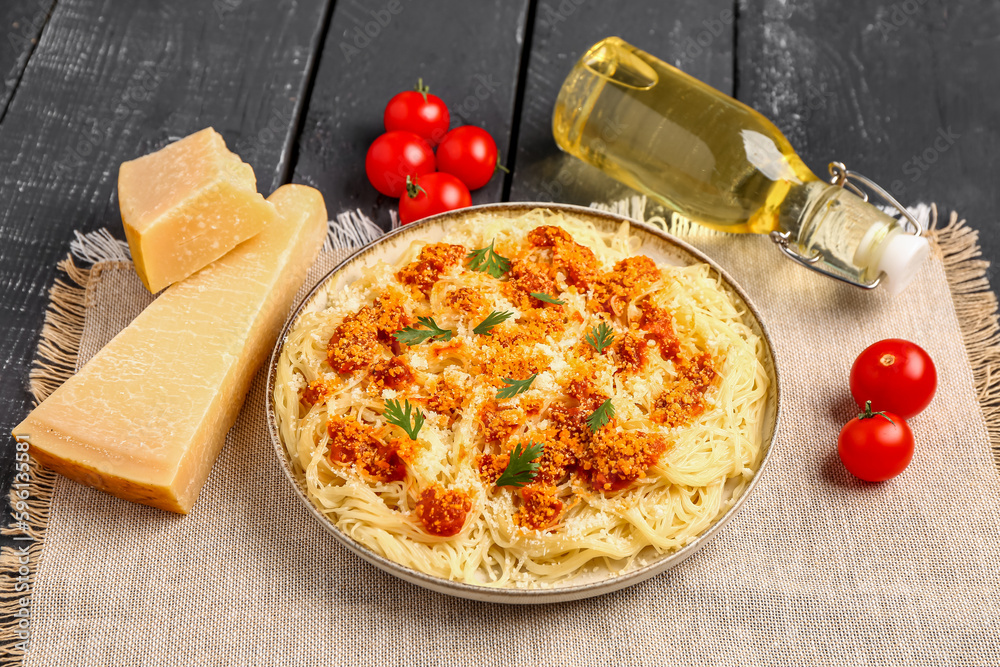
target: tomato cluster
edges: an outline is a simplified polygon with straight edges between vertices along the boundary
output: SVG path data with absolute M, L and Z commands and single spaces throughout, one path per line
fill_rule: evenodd
M 365 167 L 369 181 L 382 194 L 399 199 L 399 219 L 404 224 L 437 214 L 471 205 L 470 190 L 478 189 L 487 183 L 500 166 L 496 144 L 488 132 L 479 127 L 466 125 L 450 130 L 450 114 L 445 103 L 418 80 L 416 89 L 396 94 L 387 104 L 383 118 L 386 132 L 375 140 L 367 152 Z
M 913 434 L 906 421 L 923 411 L 931 402 L 937 386 L 937 373 L 932 360 L 925 350 L 913 343 L 900 339 L 887 339 L 876 343 L 865 349 L 855 360 L 850 373 L 850 389 L 854 400 L 864 412 L 844 426 L 838 440 L 838 453 L 846 468 L 858 478 L 869 481 L 882 481 L 899 475 L 910 463 L 914 449 Z

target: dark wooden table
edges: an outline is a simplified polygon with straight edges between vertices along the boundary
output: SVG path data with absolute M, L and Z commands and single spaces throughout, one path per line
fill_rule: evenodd
M 256 171 L 259 189 L 266 194 L 288 180 L 320 188 L 332 213 L 356 206 L 387 227 L 392 203 L 367 184 L 362 164 L 368 144 L 381 132 L 382 109 L 389 97 L 423 77 L 451 108 L 454 122 L 481 125 L 493 134 L 512 173 L 474 193 L 474 203 L 504 200 L 551 200 L 585 204 L 625 191 L 600 173 L 558 152 L 550 134 L 550 116 L 558 87 L 581 52 L 604 36 L 617 35 L 753 106 L 774 120 L 818 175 L 835 158 L 884 184 L 906 204 L 935 201 L 945 210 L 955 209 L 981 231 L 986 258 L 998 259 L 996 157 L 1000 152 L 1000 2 L 919 0 L 877 3 L 854 0 L 645 0 L 614 2 L 593 0 L 187 0 L 1 0 L 0 23 L 5 32 L 0 51 L 0 317 L 1 481 L 10 484 L 14 444 L 8 432 L 30 409 L 27 379 L 57 261 L 67 253 L 73 231 L 106 227 L 122 238 L 116 191 L 118 164 L 211 124 Z

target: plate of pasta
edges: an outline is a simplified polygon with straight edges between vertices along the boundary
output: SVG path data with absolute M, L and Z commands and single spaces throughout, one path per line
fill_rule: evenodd
M 276 454 L 299 499 L 337 540 L 358 556 L 400 578 L 441 592 L 473 599 L 522 604 L 562 601 L 607 593 L 652 577 L 693 554 L 720 530 L 750 494 L 768 460 L 779 417 L 779 384 L 772 346 L 757 311 L 740 287 L 698 250 L 654 227 L 602 212 L 576 206 L 511 203 L 474 207 L 437 216 L 390 232 L 345 260 L 316 285 L 289 320 L 271 358 L 268 380 L 268 419 Z

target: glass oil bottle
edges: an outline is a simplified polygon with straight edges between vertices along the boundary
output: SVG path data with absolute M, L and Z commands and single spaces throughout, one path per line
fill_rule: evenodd
M 829 276 L 868 289 L 882 283 L 898 293 L 912 277 L 930 251 L 917 222 L 890 195 L 869 180 L 848 171 L 841 163 L 831 163 L 832 183 L 821 180 L 805 165 L 779 130 L 761 114 L 700 81 L 612 36 L 592 47 L 574 67 L 560 90 L 553 117 L 553 134 L 559 147 L 694 221 L 721 231 L 768 234 L 788 257 Z M 901 211 L 906 227 L 868 202 L 867 197 L 849 178 L 861 181 Z

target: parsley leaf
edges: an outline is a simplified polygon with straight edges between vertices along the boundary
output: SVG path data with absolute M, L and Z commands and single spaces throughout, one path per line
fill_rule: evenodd
M 595 432 L 608 423 L 615 413 L 615 410 L 610 398 L 609 398 L 590 415 L 587 419 L 587 423 L 592 432 Z
M 513 316 L 513 313 L 508 311 L 492 311 L 484 320 L 473 329 L 473 333 L 481 335 L 491 335 L 491 329 Z
M 564 305 L 565 301 L 556 298 L 544 293 L 539 293 L 531 292 L 530 296 L 541 301 L 552 304 L 557 305 Z
M 428 329 L 420 329 L 411 326 L 395 332 L 391 335 L 398 341 L 408 346 L 412 346 L 430 340 L 450 341 L 453 335 L 453 331 L 440 328 L 432 318 L 426 317 L 419 317 L 417 321 Z
M 415 409 L 407 399 L 405 402 L 405 410 L 402 403 L 395 399 L 386 401 L 383 416 L 387 422 L 399 427 L 405 431 L 411 440 L 416 440 L 418 434 L 424 422 L 424 417 L 419 409 Z
M 518 443 L 510 455 L 510 459 L 507 467 L 494 484 L 499 487 L 504 486 L 522 487 L 533 480 L 536 475 L 544 449 L 543 443 L 532 443 L 524 449 L 522 443 Z
M 510 260 L 500 255 L 494 251 L 495 239 L 488 247 L 477 249 L 468 253 L 467 258 L 469 261 L 469 268 L 475 271 L 485 272 L 497 279 L 499 279 L 510 270 Z
M 497 400 L 511 398 L 528 390 L 533 381 L 537 377 L 537 373 L 523 380 L 515 380 L 511 378 L 503 378 L 503 382 L 509 386 L 500 389 L 496 396 Z
M 599 353 L 611 345 L 615 337 L 612 328 L 603 320 L 600 324 L 592 328 L 590 332 L 585 336 L 585 341 Z

